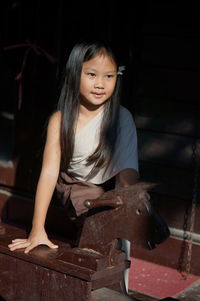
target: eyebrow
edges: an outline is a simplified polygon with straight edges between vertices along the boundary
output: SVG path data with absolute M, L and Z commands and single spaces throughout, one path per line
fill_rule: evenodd
M 90 67 L 84 67 L 83 70 L 88 71 L 86 70 L 91 71 L 98 72 L 98 70 L 94 68 Z M 116 70 L 110 70 L 108 71 L 104 72 L 106 73 L 115 73 L 118 71 Z

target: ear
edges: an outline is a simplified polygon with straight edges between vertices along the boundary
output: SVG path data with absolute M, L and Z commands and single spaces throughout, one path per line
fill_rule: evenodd
M 140 188 L 143 190 L 146 190 L 147 191 L 152 189 L 159 185 L 159 183 L 145 182 L 139 182 L 133 185 L 134 186 Z

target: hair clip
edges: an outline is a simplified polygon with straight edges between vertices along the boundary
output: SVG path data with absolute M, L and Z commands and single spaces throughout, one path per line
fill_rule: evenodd
M 123 75 L 123 71 L 126 69 L 125 66 L 120 66 L 119 65 L 117 74 L 119 75 Z

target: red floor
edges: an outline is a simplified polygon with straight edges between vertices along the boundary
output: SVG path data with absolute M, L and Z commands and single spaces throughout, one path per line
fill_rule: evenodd
M 131 267 L 129 275 L 129 289 L 157 298 L 174 297 L 179 293 L 190 286 L 196 281 L 200 279 L 200 276 L 193 275 L 189 275 L 185 281 L 178 271 L 174 269 L 162 266 L 135 258 L 131 258 Z

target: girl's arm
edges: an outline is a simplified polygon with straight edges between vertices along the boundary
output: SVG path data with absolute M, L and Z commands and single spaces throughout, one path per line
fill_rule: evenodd
M 57 113 L 53 114 L 49 122 L 45 147 L 43 156 L 43 160 L 42 167 L 37 187 L 35 200 L 34 213 L 32 223 L 32 229 L 28 238 L 29 239 L 17 239 L 13 240 L 9 247 L 11 251 L 22 248 L 25 248 L 25 253 L 27 253 L 32 249 L 37 246 L 41 244 L 45 244 L 52 248 L 58 248 L 48 238 L 45 229 L 45 223 L 47 212 L 57 181 L 59 173 L 60 165 L 61 152 L 60 151 L 60 132 L 61 116 L 60 112 L 55 112 Z
M 116 187 L 127 187 L 131 185 L 133 185 L 137 183 L 139 179 L 139 173 L 134 169 L 128 168 L 119 172 L 116 176 Z M 144 191 L 145 192 L 141 192 L 139 197 L 140 197 L 141 201 L 142 199 L 146 200 L 150 200 L 150 196 L 149 193 Z
M 138 182 L 139 176 L 138 172 L 134 169 L 130 168 L 128 168 L 119 172 L 116 176 L 116 186 L 123 187 L 127 187 L 131 185 L 136 184 Z

